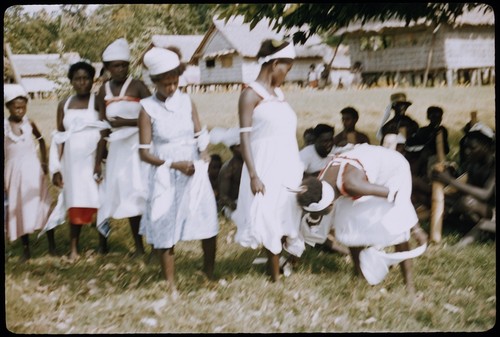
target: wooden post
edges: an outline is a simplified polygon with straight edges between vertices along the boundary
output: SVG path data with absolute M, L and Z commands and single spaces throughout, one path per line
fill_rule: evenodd
M 441 241 L 443 217 L 444 211 L 445 196 L 444 189 L 444 184 L 437 181 L 432 181 L 432 203 L 431 207 L 430 230 L 430 240 L 437 243 Z M 434 169 L 439 172 L 444 171 L 444 164 L 445 158 L 443 138 L 443 134 L 441 130 L 436 134 L 436 144 L 437 162 L 434 166 Z

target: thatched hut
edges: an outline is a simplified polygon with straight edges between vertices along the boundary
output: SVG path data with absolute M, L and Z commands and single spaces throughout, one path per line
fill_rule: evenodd
M 483 6 L 463 14 L 452 24 L 433 24 L 424 20 L 407 24 L 403 21 L 395 20 L 352 24 L 336 33 L 344 36 L 344 41 L 349 47 L 353 69 L 361 75 L 363 83 L 368 86 L 380 83 L 385 79 L 387 85 L 449 85 L 466 84 L 477 85 L 494 83 L 495 69 L 495 37 L 494 14 L 490 7 Z
M 260 68 L 256 56 L 262 41 L 269 38 L 282 39 L 285 34 L 273 30 L 266 20 L 259 22 L 254 28 L 250 29 L 250 24 L 244 23 L 242 16 L 231 17 L 228 21 L 214 19 L 213 24 L 209 29 L 193 55 L 191 63 L 200 65 L 200 83 L 207 86 L 212 85 L 238 86 L 252 81 L 256 78 Z M 318 36 L 313 36 L 303 45 L 296 45 L 296 58 L 293 67 L 286 77 L 287 83 L 302 83 L 306 81 L 309 68 L 311 64 L 318 65 L 330 61 L 332 50 L 328 45 L 324 44 Z

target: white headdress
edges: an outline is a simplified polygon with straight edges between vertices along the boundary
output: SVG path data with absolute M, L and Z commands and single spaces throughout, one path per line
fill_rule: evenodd
M 120 38 L 111 43 L 103 52 L 102 57 L 103 62 L 120 61 L 125 61 L 130 62 L 130 51 L 128 43 L 125 38 Z
M 27 93 L 23 87 L 21 85 L 17 84 L 4 84 L 4 103 L 7 103 L 19 97 L 23 97 L 27 99 L 29 99 L 29 97 Z
M 303 210 L 310 212 L 318 212 L 323 210 L 330 206 L 334 199 L 335 195 L 335 193 L 331 185 L 329 184 L 325 181 L 321 181 L 322 185 L 322 195 L 321 200 L 320 200 L 316 203 L 312 203 L 307 206 L 303 206 Z
M 259 65 L 261 65 L 273 59 L 286 58 L 295 59 L 296 55 L 295 48 L 292 42 L 290 42 L 287 46 L 273 54 L 263 57 L 259 58 L 258 61 Z
M 144 56 L 144 63 L 148 70 L 150 75 L 156 75 L 160 74 L 165 73 L 176 68 L 180 65 L 180 61 L 178 55 L 174 52 L 164 48 L 154 47 L 146 52 Z
M 493 130 L 484 124 L 480 122 L 476 122 L 470 129 L 469 132 L 478 131 L 489 138 L 494 139 L 495 134 Z

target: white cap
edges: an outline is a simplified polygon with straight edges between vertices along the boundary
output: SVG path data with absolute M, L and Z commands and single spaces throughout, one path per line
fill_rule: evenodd
M 102 57 L 103 62 L 120 61 L 125 61 L 130 62 L 130 51 L 128 43 L 124 38 L 120 38 L 111 43 L 103 52 Z
M 156 75 L 161 74 L 167 72 L 176 68 L 180 65 L 180 61 L 178 55 L 174 52 L 164 48 L 154 47 L 146 52 L 144 56 L 144 63 L 148 70 L 150 75 Z
M 19 97 L 23 97 L 27 99 L 29 99 L 29 97 L 27 93 L 23 87 L 21 85 L 17 84 L 4 84 L 4 102 L 5 104 Z

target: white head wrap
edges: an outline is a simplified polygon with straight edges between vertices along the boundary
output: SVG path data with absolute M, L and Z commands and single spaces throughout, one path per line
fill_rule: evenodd
M 103 52 L 102 57 L 103 62 L 120 61 L 125 61 L 130 62 L 130 51 L 129 46 L 127 42 L 124 38 L 120 38 L 111 43 Z
M 17 84 L 4 84 L 4 103 L 7 103 L 13 100 L 18 97 L 23 97 L 27 99 L 29 99 L 29 97 L 27 93 L 21 85 Z
M 209 133 L 210 139 L 210 143 L 215 144 L 222 143 L 226 146 L 229 147 L 240 144 L 240 136 L 239 127 L 228 128 L 218 127 L 214 127 Z
M 295 59 L 296 55 L 294 44 L 290 42 L 287 46 L 273 54 L 263 57 L 259 58 L 258 61 L 259 65 L 261 65 L 273 59 L 286 58 Z
M 469 132 L 478 131 L 482 133 L 484 135 L 492 139 L 494 139 L 494 135 L 495 135 L 493 130 L 484 124 L 480 122 L 477 122 L 470 128 Z
M 333 202 L 335 195 L 335 193 L 331 185 L 329 184 L 325 181 L 321 181 L 322 185 L 322 197 L 320 201 L 316 203 L 312 203 L 307 206 L 303 206 L 303 210 L 310 212 L 317 212 L 321 211 L 325 209 Z
M 176 68 L 180 65 L 180 61 L 178 55 L 174 52 L 164 48 L 154 47 L 146 52 L 144 56 L 144 63 L 148 70 L 151 75 L 156 75 L 161 74 L 167 72 Z

